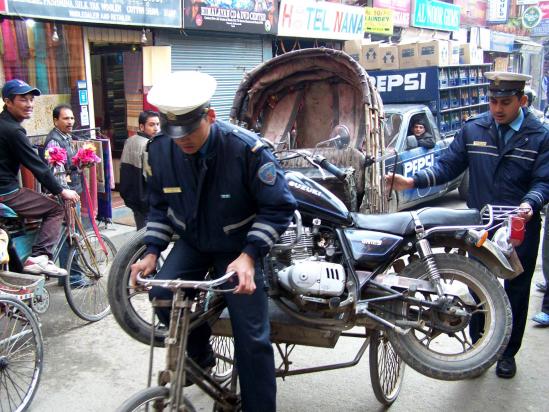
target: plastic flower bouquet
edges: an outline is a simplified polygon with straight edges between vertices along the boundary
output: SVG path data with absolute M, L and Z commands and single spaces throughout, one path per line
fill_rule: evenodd
M 72 159 L 73 164 L 81 170 L 87 168 L 89 168 L 102 161 L 96 154 L 95 147 L 91 144 L 84 144 L 82 148 L 80 148 L 76 154 Z
M 45 157 L 50 167 L 64 167 L 67 160 L 67 153 L 65 149 L 60 147 L 52 147 L 47 149 L 45 153 Z

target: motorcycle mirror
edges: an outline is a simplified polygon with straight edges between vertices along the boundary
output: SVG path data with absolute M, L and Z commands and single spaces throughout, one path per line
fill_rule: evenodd
M 343 149 L 349 146 L 350 140 L 350 131 L 348 127 L 340 124 L 334 127 L 330 135 L 329 141 L 333 141 L 337 149 Z

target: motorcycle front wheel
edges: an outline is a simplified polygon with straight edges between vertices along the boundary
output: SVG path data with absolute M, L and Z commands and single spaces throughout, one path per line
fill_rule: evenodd
M 435 379 L 448 380 L 459 380 L 477 377 L 493 365 L 505 349 L 510 337 L 512 325 L 512 317 L 510 303 L 503 288 L 494 275 L 480 264 L 464 256 L 453 254 L 434 254 L 434 261 L 439 271 L 446 298 L 451 302 L 445 310 L 426 304 L 422 304 L 418 301 L 437 302 L 438 296 L 435 292 L 408 291 L 407 296 L 417 299 L 413 301 L 395 301 L 390 310 L 394 323 L 405 329 L 413 324 L 408 333 L 401 334 L 387 328 L 387 334 L 394 348 L 406 363 L 418 372 Z M 417 259 L 401 272 L 400 276 L 422 279 L 427 279 L 427 268 L 425 263 Z M 473 313 L 485 322 L 478 341 L 472 338 L 470 320 Z

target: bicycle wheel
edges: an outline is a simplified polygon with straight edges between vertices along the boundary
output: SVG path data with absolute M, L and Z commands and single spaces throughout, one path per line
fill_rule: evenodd
M 67 268 L 68 275 L 64 287 L 66 297 L 69 305 L 76 315 L 87 321 L 97 321 L 105 317 L 110 310 L 107 294 L 107 281 L 109 270 L 116 253 L 116 248 L 110 239 L 102 235 L 103 241 L 106 247 L 107 253 L 103 250 L 96 234 L 92 232 L 88 232 L 76 243 L 71 246 L 68 257 Z M 79 280 L 70 280 L 76 277 Z
M 384 332 L 375 329 L 372 333 L 369 351 L 370 375 L 373 390 L 378 401 L 384 405 L 389 406 L 397 399 L 400 391 L 403 379 L 405 364 L 395 351 Z
M 40 380 L 43 362 L 43 345 L 42 336 L 39 324 L 35 316 L 27 306 L 16 299 L 6 296 L 0 296 L 0 411 L 24 411 L 32 401 Z
M 168 388 L 163 386 L 158 386 L 149 388 L 139 391 L 121 405 L 117 410 L 117 412 L 148 411 L 164 411 L 168 406 L 170 393 Z M 183 408 L 179 411 L 195 412 L 195 409 L 191 402 L 184 396 L 183 403 Z

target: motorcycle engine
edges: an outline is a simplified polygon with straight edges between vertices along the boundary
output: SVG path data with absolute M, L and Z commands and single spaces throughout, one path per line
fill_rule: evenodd
M 343 293 L 345 285 L 345 274 L 344 269 L 341 265 L 327 262 L 306 260 L 299 262 L 278 272 L 278 278 L 282 286 L 288 290 L 295 293 L 315 295 L 316 296 L 339 296 Z
M 335 247 L 330 239 L 319 234 L 313 235 L 309 227 L 305 227 L 300 242 L 294 244 L 296 236 L 294 231 L 287 231 L 281 237 L 278 245 L 293 245 L 290 249 L 282 247 L 273 253 L 280 268 L 276 274 L 278 282 L 282 288 L 294 294 L 331 297 L 342 295 L 345 289 L 346 279 L 346 274 L 342 265 L 326 261 L 326 255 L 332 254 Z

